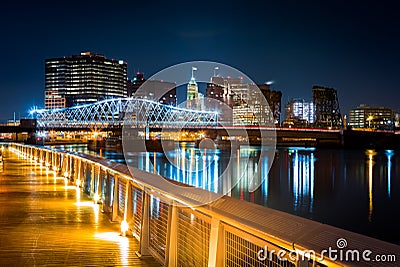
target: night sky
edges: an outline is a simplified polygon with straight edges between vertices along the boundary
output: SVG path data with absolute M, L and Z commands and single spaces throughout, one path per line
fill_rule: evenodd
M 271 80 L 275 81 L 273 88 L 283 92 L 282 101 L 283 106 L 290 98 L 312 99 L 311 89 L 314 84 L 337 88 L 342 114 L 362 103 L 390 107 L 400 113 L 400 92 L 398 84 L 400 77 L 400 9 L 396 1 L 199 1 L 105 1 L 69 1 L 9 1 L 0 6 L 0 50 L 2 54 L 0 68 L 0 120 L 12 118 L 13 112 L 22 118 L 32 105 L 43 106 L 44 90 L 44 59 L 49 58 L 67 56 L 85 51 L 103 54 L 109 58 L 121 59 L 128 62 L 128 72 L 130 79 L 138 69 L 148 77 L 168 66 L 188 61 L 199 60 L 217 61 L 239 69 L 257 83 L 263 83 Z

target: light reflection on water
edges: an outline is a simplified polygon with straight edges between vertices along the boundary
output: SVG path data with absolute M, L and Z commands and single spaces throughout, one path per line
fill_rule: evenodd
M 362 150 L 327 150 L 304 148 L 280 148 L 276 150 L 276 154 L 271 168 L 268 175 L 268 162 L 273 159 L 266 157 L 260 159 L 260 150 L 256 148 L 245 148 L 238 150 L 231 154 L 225 151 L 215 150 L 202 151 L 193 147 L 187 146 L 168 152 L 168 158 L 174 160 L 171 165 L 164 153 L 137 153 L 131 160 L 130 165 L 150 172 L 154 172 L 171 179 L 215 192 L 226 192 L 233 197 L 245 200 L 363 234 L 371 236 L 394 243 L 400 244 L 400 232 L 398 228 L 400 220 L 397 215 L 400 207 L 400 167 L 400 152 L 389 150 L 384 151 Z M 117 162 L 124 162 L 123 153 L 103 152 L 103 156 Z M 71 146 L 64 149 L 88 153 L 85 146 L 75 147 Z M 259 184 L 256 190 L 252 189 Z

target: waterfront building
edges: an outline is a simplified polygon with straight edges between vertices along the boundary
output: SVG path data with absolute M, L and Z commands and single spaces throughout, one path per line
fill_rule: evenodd
M 395 121 L 395 112 L 391 109 L 384 107 L 378 107 L 370 106 L 362 104 L 356 108 L 349 111 L 348 122 L 348 126 L 352 128 L 360 128 L 381 129 L 393 129 Z
M 307 102 L 303 99 L 291 99 L 289 103 L 286 104 L 285 111 L 285 119 L 283 123 L 284 127 L 308 127 L 315 122 L 315 106 L 313 102 Z
M 167 82 L 159 80 L 146 80 L 143 73 L 137 72 L 135 77 L 130 81 L 128 83 L 128 96 L 131 97 L 147 99 L 151 100 L 156 101 L 162 104 L 176 106 L 177 104 L 176 88 L 176 84 L 171 82 Z M 138 91 L 139 87 L 141 89 Z
M 271 124 L 271 120 L 273 120 L 274 125 L 280 125 L 281 103 L 282 92 L 270 90 L 270 84 L 263 84 L 259 85 L 244 83 L 242 77 L 236 78 L 228 77 L 226 78 L 215 76 L 211 78 L 211 82 L 207 84 L 206 93 L 207 98 L 215 99 L 225 104 L 231 108 L 233 113 L 233 125 L 255 125 L 259 123 L 264 124 Z M 260 99 L 261 98 L 260 91 L 267 101 L 269 108 L 261 104 Z
M 44 105 L 46 109 L 50 109 L 65 108 L 66 106 L 66 97 L 62 94 L 61 94 L 59 90 L 51 89 L 47 90 L 45 90 L 45 105 Z
M 268 103 L 271 113 L 272 111 L 275 126 L 279 126 L 280 125 L 281 117 L 281 103 L 282 93 L 281 91 L 271 90 L 271 82 L 267 82 L 267 83 L 257 85 L 266 99 Z
M 204 95 L 198 91 L 198 85 L 194 76 L 194 71 L 198 70 L 197 69 L 196 67 L 192 67 L 192 75 L 190 80 L 188 84 L 187 85 L 187 96 L 186 107 L 190 109 L 203 110 L 205 109 L 205 102 Z
M 340 111 L 339 103 L 338 99 L 337 90 L 333 88 L 331 88 L 320 86 L 313 86 L 312 88 L 313 102 L 315 106 L 315 119 L 314 126 L 322 128 L 341 128 L 343 125 L 342 117 Z
M 144 73 L 138 71 L 135 76 L 132 80 L 128 79 L 127 88 L 127 96 L 130 97 L 139 89 L 142 84 L 146 81 L 144 77 Z
M 107 59 L 104 55 L 96 54 L 89 52 L 83 52 L 79 55 L 73 55 L 68 57 L 45 59 L 45 108 L 61 108 L 94 103 L 101 100 L 110 98 L 123 97 L 127 97 L 127 63 L 121 60 Z
M 158 80 L 146 80 L 141 89 L 132 95 L 136 98 L 142 98 L 152 100 L 158 102 L 162 104 L 176 106 L 177 104 L 176 88 L 176 84 L 171 82 L 167 82 Z

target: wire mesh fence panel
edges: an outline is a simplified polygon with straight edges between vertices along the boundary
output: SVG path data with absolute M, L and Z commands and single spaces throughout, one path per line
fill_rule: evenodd
M 250 237 L 250 235 L 243 232 L 232 233 L 234 232 L 226 229 L 225 234 L 225 266 L 234 267 L 252 266 L 257 267 L 294 267 L 297 265 L 286 258 L 278 257 L 279 248 L 273 247 L 270 245 L 263 246 L 258 242 L 252 242 L 251 239 L 255 239 Z
M 169 205 L 157 197 L 151 196 L 150 199 L 150 211 L 149 230 L 150 238 L 149 242 L 150 248 L 163 263 L 165 259 L 167 235 L 168 219 L 168 215 Z
M 121 218 L 122 217 L 124 216 L 125 208 L 126 187 L 126 184 L 127 180 L 120 177 L 119 176 L 118 183 L 118 214 Z
M 189 267 L 200 266 L 208 266 L 210 231 L 211 227 L 209 218 L 193 211 L 190 209 L 182 208 L 178 210 L 178 240 L 177 244 L 178 254 L 177 258 L 178 266 L 185 266 Z
M 131 207 L 132 207 L 133 223 L 133 235 L 137 238 L 139 239 L 141 234 L 142 211 L 142 203 L 143 205 L 142 198 L 143 200 L 142 195 L 143 191 L 131 185 L 132 195 L 132 200 L 131 198 L 132 203 Z

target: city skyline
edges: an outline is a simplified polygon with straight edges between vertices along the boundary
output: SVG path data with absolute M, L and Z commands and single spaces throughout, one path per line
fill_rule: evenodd
M 377 5 L 366 2 L 362 4 L 340 2 L 330 3 L 286 1 L 282 3 L 250 3 L 246 5 L 241 1 L 212 3 L 208 2 L 171 5 L 164 3 L 119 3 L 112 5 L 100 2 L 90 2 L 80 3 L 72 1 L 67 4 L 53 3 L 9 3 L 5 5 L 1 31 L 4 39 L 0 46 L 3 51 L 0 86 L 3 95 L 0 107 L 0 120 L 12 118 L 13 112 L 24 116 L 32 105 L 43 105 L 44 91 L 44 62 L 46 58 L 67 56 L 85 51 L 91 51 L 128 62 L 128 77 L 132 78 L 137 70 L 149 77 L 168 66 L 193 60 L 209 60 L 224 63 L 242 71 L 258 84 L 271 80 L 276 81 L 272 89 L 283 91 L 282 106 L 291 98 L 311 99 L 311 89 L 313 85 L 321 85 L 337 89 L 341 111 L 343 114 L 363 103 L 373 106 L 386 106 L 400 112 L 400 106 L 397 102 L 397 74 L 400 69 L 398 62 L 400 55 L 397 48 L 400 41 L 396 16 L 397 4 L 393 2 Z

